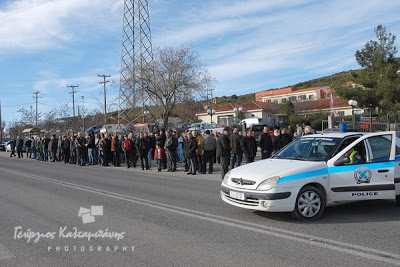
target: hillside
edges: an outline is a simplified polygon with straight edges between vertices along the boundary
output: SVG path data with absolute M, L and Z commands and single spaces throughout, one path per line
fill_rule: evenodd
M 255 93 L 252 93 L 243 95 L 236 96 L 238 95 L 227 96 L 217 97 L 218 101 L 217 99 L 218 104 L 238 103 L 243 103 L 249 101 L 255 100 Z
M 346 71 L 334 74 L 303 82 L 298 83 L 293 85 L 292 86 L 300 89 L 314 87 L 325 86 L 329 86 L 333 87 L 336 85 L 342 85 L 349 81 L 351 81 L 359 74 L 361 70 L 349 70 L 351 71 Z
M 314 87 L 324 86 L 328 86 L 335 87 L 335 85 L 340 85 L 344 84 L 349 81 L 351 81 L 358 75 L 361 70 L 351 70 L 347 71 L 341 72 L 307 81 L 301 82 L 293 85 L 289 85 L 286 87 L 292 86 L 300 89 Z M 218 103 L 220 104 L 237 103 L 241 103 L 253 100 L 255 100 L 255 93 L 249 93 L 251 94 L 237 95 L 235 94 L 230 96 L 226 96 L 218 97 Z

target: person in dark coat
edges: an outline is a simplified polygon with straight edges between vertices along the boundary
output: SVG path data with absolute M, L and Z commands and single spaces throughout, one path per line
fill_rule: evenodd
M 238 167 L 241 165 L 241 164 L 243 156 L 243 151 L 240 144 L 240 140 L 242 139 L 242 136 L 238 134 L 238 130 L 236 127 L 233 131 L 233 133 L 230 137 L 231 154 L 231 169 L 235 168 L 235 163 L 237 168 Z
M 272 140 L 271 136 L 269 132 L 269 128 L 266 126 L 263 127 L 263 132 L 259 137 L 259 144 L 261 151 L 261 158 L 264 159 L 271 157 L 272 153 L 274 149 L 273 148 Z
M 64 160 L 64 164 L 69 163 L 70 157 L 69 159 L 70 153 L 70 142 L 67 138 L 66 136 L 63 136 L 61 144 L 62 151 Z
M 188 134 L 187 148 L 188 152 L 188 156 L 190 160 L 190 164 L 189 173 L 188 171 L 187 175 L 193 174 L 191 175 L 196 175 L 197 169 L 197 160 L 196 151 L 198 148 L 197 140 L 195 138 L 190 131 Z
M 154 158 L 154 152 L 156 145 L 156 139 L 155 139 L 153 134 L 151 132 L 150 134 L 146 133 L 145 134 L 145 138 L 147 139 L 148 147 L 149 147 L 148 154 L 148 158 L 149 166 L 151 169 L 152 165 L 151 163 Z
M 72 134 L 70 137 L 70 159 L 69 163 L 72 164 L 76 164 L 77 159 L 76 150 L 76 136 Z
M 189 136 L 187 132 L 184 137 L 183 147 L 184 153 L 185 168 L 185 172 L 188 172 L 190 168 L 190 159 L 189 142 Z
M 205 174 L 206 172 L 207 167 L 207 163 L 209 163 L 209 174 L 212 174 L 213 170 L 214 159 L 214 155 L 216 147 L 216 141 L 214 137 L 209 130 L 205 130 L 205 135 L 202 140 L 202 145 L 203 155 L 202 161 L 203 165 L 202 170 L 202 174 Z
M 275 153 L 279 151 L 281 148 L 282 147 L 281 142 L 280 130 L 279 129 L 275 129 L 274 132 L 274 137 L 273 135 L 272 140 L 273 148 Z
M 166 137 L 165 148 L 167 155 L 167 163 L 168 171 L 173 172 L 175 172 L 177 168 L 177 154 L 178 140 L 176 137 L 172 135 L 170 131 L 167 131 L 166 133 Z
M 85 158 L 85 153 L 84 148 L 85 150 L 86 140 L 84 136 L 83 136 L 81 132 L 79 132 L 77 137 L 75 141 L 75 145 L 77 152 L 77 164 L 81 166 L 85 166 L 86 165 Z
M 108 134 L 105 134 L 101 144 L 103 153 L 103 157 L 102 164 L 104 166 L 110 166 L 109 164 L 111 157 L 112 159 L 111 152 L 111 141 Z
M 17 140 L 17 152 L 18 158 L 23 158 L 23 146 L 24 142 L 23 139 L 21 139 L 18 135 Z
M 166 137 L 165 133 L 165 129 L 163 127 L 160 131 L 160 136 L 157 137 L 156 141 L 156 145 L 159 145 L 161 147 L 165 147 Z M 163 165 L 162 163 L 163 167 L 163 169 L 166 169 L 167 167 L 167 163 L 166 156 L 165 154 L 162 161 Z
M 132 159 L 131 157 L 132 162 L 132 166 L 135 168 L 137 167 L 138 155 L 137 146 L 136 148 L 136 143 L 137 139 L 135 135 L 131 133 L 129 136 L 129 138 L 132 142 L 131 141 L 132 147 L 131 146 L 132 151 L 131 153 Z
M 252 130 L 248 130 L 246 133 L 246 137 L 245 135 L 241 140 L 241 147 L 245 156 L 246 164 L 253 162 L 254 162 L 254 158 L 256 154 L 257 150 L 257 146 L 256 141 L 253 135 L 253 131 Z
M 58 139 L 55 134 L 54 134 L 52 138 L 51 146 L 52 162 L 54 162 L 58 160 L 57 157 L 58 141 Z
M 145 170 L 149 170 L 150 169 L 148 163 L 148 145 L 147 140 L 144 136 L 143 132 L 140 132 L 139 137 L 136 141 L 136 146 L 139 156 L 141 163 L 142 170 L 147 169 Z
M 46 136 L 43 143 L 44 157 L 44 161 L 48 161 L 49 159 L 49 152 L 48 147 L 51 140 L 48 136 Z
M 29 139 L 25 142 L 26 152 L 26 156 L 27 158 L 31 158 L 32 154 L 32 150 L 31 149 L 32 145 L 33 137 L 30 139 Z
M 293 139 L 291 135 L 287 133 L 287 129 L 286 128 L 282 128 L 281 135 L 280 134 L 281 144 L 281 149 L 287 145 L 292 142 Z
M 93 134 L 89 134 L 88 143 L 87 142 L 88 159 L 88 164 L 90 165 L 94 165 L 95 163 L 95 144 L 95 138 Z
M 224 128 L 223 132 L 218 139 L 217 144 L 217 150 L 219 154 L 217 154 L 217 158 L 218 156 L 220 157 L 221 167 L 221 179 L 224 179 L 225 174 L 228 172 L 229 165 L 230 159 L 230 155 L 231 149 L 230 145 L 229 132 L 229 128 L 225 127 L 227 128 Z
M 16 145 L 16 141 L 17 140 L 13 139 L 10 141 L 11 151 L 10 157 L 15 157 L 16 155 L 15 156 Z

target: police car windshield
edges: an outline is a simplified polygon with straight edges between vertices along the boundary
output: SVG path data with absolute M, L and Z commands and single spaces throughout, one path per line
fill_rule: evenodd
M 278 159 L 288 159 L 310 161 L 326 161 L 331 158 L 331 155 L 334 151 L 334 149 L 341 139 L 340 138 L 312 137 L 304 137 L 296 140 L 290 144 L 285 148 L 276 154 L 273 158 Z

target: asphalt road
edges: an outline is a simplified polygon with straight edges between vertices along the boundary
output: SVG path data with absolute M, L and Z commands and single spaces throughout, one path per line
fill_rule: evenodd
M 374 201 L 329 208 L 319 221 L 311 223 L 296 222 L 289 214 L 270 214 L 231 207 L 220 200 L 219 191 L 220 182 L 218 174 L 186 176 L 181 169 L 175 173 L 144 171 L 138 169 L 90 167 L 83 167 L 8 157 L 8 153 L 0 152 L 0 266 L 200 266 L 400 266 L 400 209 L 394 201 Z M 89 218 L 91 206 L 103 206 L 103 215 L 94 215 L 95 222 L 83 223 L 83 218 Z M 99 230 L 109 235 L 92 237 L 89 241 L 85 234 L 100 234 Z M 90 210 L 82 217 L 77 216 L 81 207 Z M 73 234 L 74 228 L 81 232 L 80 238 Z

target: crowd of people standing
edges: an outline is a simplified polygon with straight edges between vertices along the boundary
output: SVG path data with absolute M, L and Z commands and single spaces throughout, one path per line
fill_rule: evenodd
M 142 170 L 150 170 L 153 164 L 158 173 L 165 169 L 170 172 L 177 172 L 177 163 L 183 163 L 185 172 L 189 175 L 206 174 L 208 164 L 208 173 L 212 174 L 214 170 L 214 164 L 219 163 L 221 167 L 221 178 L 223 179 L 228 170 L 241 166 L 244 157 L 245 164 L 254 162 L 258 149 L 261 151 L 261 159 L 269 158 L 276 152 L 291 142 L 296 134 L 291 127 L 271 130 L 266 125 L 256 141 L 255 133 L 250 129 L 243 133 L 237 128 L 224 128 L 222 133 L 207 130 L 200 134 L 196 131 L 180 132 L 162 129 L 157 133 L 151 133 L 141 132 L 136 135 L 132 133 L 121 135 L 116 133 L 108 134 L 85 134 L 79 133 L 68 136 L 51 136 L 33 137 L 25 142 L 26 156 L 33 159 L 52 162 L 61 161 L 65 164 L 75 164 L 81 166 L 92 165 L 120 167 L 123 163 L 128 168 L 140 166 Z M 11 152 L 10 157 L 14 156 L 23 157 L 24 140 L 18 137 L 11 141 Z M 307 135 L 307 126 L 305 131 Z

